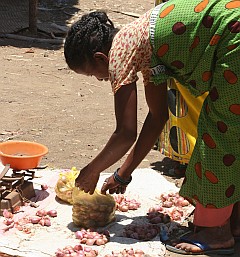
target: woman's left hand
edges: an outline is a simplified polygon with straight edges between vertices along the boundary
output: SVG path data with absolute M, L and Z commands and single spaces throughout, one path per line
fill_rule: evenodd
M 113 175 L 111 176 L 106 179 L 105 180 L 102 186 L 101 191 L 102 194 L 106 194 L 106 193 L 109 189 L 109 193 L 112 194 L 116 193 L 119 194 L 124 194 L 126 190 L 126 186 L 122 185 L 121 186 L 118 182 L 117 183 L 114 179 Z

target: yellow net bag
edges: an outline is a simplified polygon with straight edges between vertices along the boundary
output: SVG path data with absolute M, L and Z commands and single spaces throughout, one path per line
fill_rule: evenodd
M 72 193 L 73 189 L 75 186 L 75 180 L 76 178 L 79 174 L 79 170 L 78 170 L 74 167 L 70 170 L 69 170 L 62 172 L 59 174 L 59 178 L 56 184 L 55 189 L 55 190 L 57 197 L 64 201 L 69 203 L 72 204 L 73 202 L 72 197 Z
M 92 195 L 89 194 L 75 187 L 72 193 L 73 204 L 72 215 L 73 222 L 78 226 L 84 228 L 90 228 L 103 227 L 115 220 L 116 203 L 114 199 L 110 194 L 104 195 L 102 194 L 96 189 Z

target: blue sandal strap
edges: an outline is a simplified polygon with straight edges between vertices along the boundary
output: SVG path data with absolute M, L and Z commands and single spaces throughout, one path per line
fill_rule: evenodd
M 181 238 L 181 241 L 184 242 L 192 244 L 197 246 L 203 251 L 211 250 L 211 249 L 208 244 L 194 240 L 192 240 L 185 238 Z

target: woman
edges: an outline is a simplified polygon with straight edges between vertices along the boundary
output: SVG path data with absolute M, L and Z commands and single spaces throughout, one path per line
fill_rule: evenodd
M 71 28 L 66 39 L 64 52 L 67 63 L 71 69 L 78 73 L 95 77 L 100 80 L 110 80 L 114 94 L 116 122 L 116 129 L 102 151 L 85 167 L 81 171 L 75 182 L 76 186 L 92 195 L 99 179 L 100 173 L 122 158 L 132 146 L 132 149 L 122 166 L 109 177 L 102 186 L 102 193 L 124 193 L 127 185 L 131 182 L 131 174 L 153 146 L 168 119 L 167 82 L 168 78 L 176 78 L 193 96 L 198 96 L 205 92 L 209 92 L 203 104 L 198 123 L 198 137 L 188 167 L 185 180 L 180 192 L 185 197 L 197 203 L 193 220 L 199 231 L 174 247 L 167 246 L 169 250 L 182 253 L 197 253 L 213 252 L 227 255 L 233 253 L 234 237 L 240 235 L 239 213 L 240 185 L 239 177 L 240 159 L 239 135 L 240 123 L 240 85 L 239 74 L 240 59 L 236 58 L 239 54 L 240 31 L 239 10 L 239 1 L 219 0 L 205 1 L 195 0 L 172 0 L 154 8 L 133 22 L 127 25 L 118 32 L 104 12 L 94 12 L 84 16 L 75 24 Z M 140 70 L 143 74 L 145 89 L 146 100 L 149 110 L 138 139 L 137 137 L 137 91 L 136 86 L 137 74 Z M 230 215 L 237 215 L 237 219 L 230 224 Z

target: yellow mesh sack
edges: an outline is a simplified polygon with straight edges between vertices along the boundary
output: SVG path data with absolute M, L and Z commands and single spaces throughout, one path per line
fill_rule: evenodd
M 76 178 L 79 174 L 79 170 L 76 169 L 76 167 L 74 167 L 70 170 L 69 170 L 62 172 L 59 174 L 59 178 L 56 184 L 55 189 L 55 190 L 57 197 L 64 201 L 69 203 L 71 204 L 73 203 L 72 198 L 72 193 L 73 189 L 75 186 L 75 180 Z
M 73 202 L 72 217 L 74 224 L 78 226 L 86 229 L 90 228 L 103 227 L 115 220 L 116 203 L 113 197 L 109 194 L 103 195 L 96 189 L 92 195 L 86 193 L 82 190 L 79 190 L 76 186 L 73 190 L 72 195 Z

